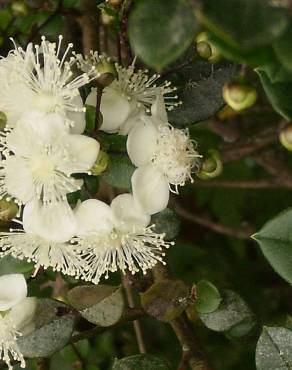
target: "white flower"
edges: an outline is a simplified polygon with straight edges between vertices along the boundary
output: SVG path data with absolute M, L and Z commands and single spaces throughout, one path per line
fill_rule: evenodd
M 160 77 L 157 73 L 149 77 L 148 70 L 139 70 L 135 72 L 134 63 L 127 68 L 121 66 L 116 63 L 115 67 L 117 71 L 117 78 L 108 86 L 104 90 L 101 99 L 100 110 L 103 117 L 103 122 L 100 129 L 110 133 L 118 132 L 121 134 L 126 135 L 139 119 L 139 117 L 149 111 L 151 106 L 155 102 L 157 95 L 162 95 L 166 101 L 167 108 L 170 110 L 181 103 L 176 101 L 178 97 L 171 95 L 177 88 L 169 86 L 172 84 L 166 81 L 158 85 L 156 83 Z M 98 65 L 100 56 L 93 52 L 91 60 L 86 60 L 83 62 L 79 59 L 82 69 L 86 71 L 90 65 Z M 96 106 L 96 89 L 92 89 L 86 100 L 86 104 Z
M 198 165 L 198 159 L 199 155 L 192 140 L 190 140 L 188 129 L 177 129 L 171 126 L 167 121 L 167 116 L 162 97 L 158 96 L 156 101 L 151 108 L 152 113 L 151 117 L 144 116 L 129 133 L 127 141 L 127 148 L 128 154 L 132 162 L 138 167 L 135 171 L 132 177 L 132 190 L 135 199 L 146 213 L 153 214 L 163 210 L 167 206 L 169 198 L 169 190 L 178 194 L 178 186 L 183 186 L 187 180 L 192 181 L 192 170 L 194 166 Z
M 34 325 L 33 321 L 37 303 L 35 298 L 26 298 L 27 294 L 27 284 L 22 274 L 9 274 L 0 277 L 0 359 L 6 363 L 9 370 L 12 370 L 11 360 L 19 361 L 22 368 L 25 368 L 25 360 L 18 347 L 17 340 L 20 336 L 30 334 L 34 329 Z
M 82 256 L 86 262 L 88 269 L 86 279 L 98 283 L 103 274 L 108 279 L 108 273 L 116 271 L 120 269 L 124 274 L 127 269 L 133 274 L 141 269 L 145 273 L 147 269 L 152 268 L 158 261 L 162 261 L 164 255 L 163 248 L 167 248 L 174 243 L 164 241 L 164 234 L 158 234 L 153 230 L 153 226 L 148 226 L 151 217 L 140 210 L 136 204 L 131 194 L 123 194 L 116 197 L 109 206 L 98 200 L 90 199 L 80 204 L 75 211 L 77 226 L 77 235 L 72 242 L 78 246 Z
M 70 176 L 74 173 L 84 173 L 88 172 L 96 160 L 99 150 L 99 143 L 95 140 L 82 135 L 73 134 L 69 134 L 64 123 L 64 118 L 57 114 L 51 114 L 43 115 L 33 112 L 24 116 L 18 123 L 16 128 L 5 133 L 2 138 L 2 146 L 1 150 L 4 157 L 1 162 L 0 177 L 0 194 L 3 198 L 6 194 L 15 198 L 21 203 L 26 203 L 35 198 L 41 199 L 44 204 L 61 201 L 66 201 L 66 194 L 80 189 L 81 181 Z
M 48 209 L 44 209 L 39 201 L 35 201 L 27 204 L 24 208 L 23 215 L 22 229 L 9 230 L 11 232 L 4 232 L 0 233 L 0 256 L 10 255 L 21 260 L 25 259 L 29 262 L 34 261 L 36 273 L 41 266 L 46 269 L 50 267 L 55 271 L 59 271 L 66 275 L 74 276 L 76 278 L 82 277 L 86 270 L 86 266 L 76 251 L 77 247 L 70 243 L 71 238 L 75 235 L 76 229 L 76 223 L 74 215 L 70 207 L 65 203 L 60 203 L 48 205 Z
M 29 44 L 25 50 L 15 45 L 15 49 L 10 51 L 7 57 L 0 60 L 0 86 L 1 90 L 0 101 L 0 110 L 4 112 L 8 118 L 8 125 L 13 128 L 23 113 L 33 110 L 37 110 L 43 113 L 58 113 L 67 116 L 72 122 L 74 133 L 83 133 L 85 126 L 85 109 L 78 89 L 90 81 L 89 73 L 84 73 L 74 78 L 73 76 L 72 67 L 76 62 L 76 58 L 72 56 L 67 60 L 73 45 L 69 44 L 62 57 L 60 56 L 62 47 L 62 36 L 59 36 L 59 41 L 58 45 L 49 42 L 43 37 L 40 45 L 35 45 Z

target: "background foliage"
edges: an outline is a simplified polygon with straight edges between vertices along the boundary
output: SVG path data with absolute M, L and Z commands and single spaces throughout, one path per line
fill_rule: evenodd
M 21 45 L 38 40 L 41 34 L 52 40 L 61 32 L 67 41 L 74 42 L 75 50 L 87 53 L 91 48 L 106 52 L 125 65 L 131 61 L 133 55 L 139 56 L 138 65 L 160 73 L 174 82 L 183 105 L 169 114 L 170 122 L 179 127 L 188 127 L 201 152 L 208 158 L 208 149 L 215 149 L 220 153 L 223 169 L 221 175 L 208 181 L 198 179 L 181 190 L 180 197 L 174 196 L 169 209 L 153 217 L 157 230 L 167 233 L 167 238 L 176 240 L 176 245 L 167 252 L 168 273 L 160 267 L 145 277 L 124 278 L 126 290 L 120 287 L 120 274 L 112 275 L 106 285 L 81 287 L 80 283 L 49 271 L 42 271 L 34 278 L 30 277 L 34 267 L 9 257 L 0 260 L 0 274 L 22 272 L 29 278 L 29 294 L 43 298 L 39 311 L 36 332 L 19 342 L 25 356 L 41 358 L 28 360 L 28 369 L 70 370 L 75 369 L 97 370 L 170 369 L 261 370 L 292 369 L 292 304 L 291 295 L 292 269 L 292 240 L 291 215 L 292 197 L 291 153 L 280 143 L 279 137 L 292 117 L 292 5 L 289 0 L 199 0 L 110 0 L 106 2 L 90 0 L 1 1 L 0 10 L 0 39 L 1 55 L 6 55 L 11 46 L 10 35 Z M 89 191 L 107 200 L 109 184 L 117 192 L 130 189 L 130 178 L 134 168 L 125 155 L 125 137 L 98 133 L 98 139 L 111 161 L 100 177 L 88 178 L 84 192 Z M 222 87 L 236 77 L 237 87 L 254 86 L 258 96 L 257 102 L 248 109 L 236 111 L 231 97 L 228 106 L 223 98 Z M 139 318 L 148 355 L 138 355 L 142 345 L 136 339 L 131 320 Z M 195 38 L 202 31 L 207 31 L 205 46 L 211 55 L 201 53 Z M 87 110 L 87 125 L 90 132 L 95 113 Z M 130 288 L 135 302 L 126 303 Z M 202 361 L 201 365 L 194 364 L 193 357 Z M 187 344 L 189 349 L 182 355 L 182 347 Z M 3 221 L 1 226 L 6 229 L 9 225 Z M 73 204 L 76 200 L 74 195 L 69 199 Z M 205 357 L 211 365 L 207 367 Z

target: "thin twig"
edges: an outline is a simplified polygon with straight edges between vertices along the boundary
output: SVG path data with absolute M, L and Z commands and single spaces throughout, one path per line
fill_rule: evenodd
M 187 210 L 181 206 L 178 202 L 174 202 L 174 209 L 177 213 L 179 215 L 186 220 L 191 222 L 205 227 L 217 233 L 236 238 L 241 239 L 250 239 L 251 235 L 253 234 L 253 230 L 249 227 L 247 228 L 235 229 L 231 227 L 217 223 L 213 221 L 205 216 L 199 215 Z
M 138 346 L 140 353 L 146 353 L 146 349 L 145 342 L 143 336 L 143 331 L 140 320 L 134 320 L 133 323 L 135 333 L 137 341 Z M 135 304 L 131 284 L 128 275 L 124 275 L 123 278 L 123 285 L 125 289 L 129 306 L 129 307 L 133 309 L 135 308 Z

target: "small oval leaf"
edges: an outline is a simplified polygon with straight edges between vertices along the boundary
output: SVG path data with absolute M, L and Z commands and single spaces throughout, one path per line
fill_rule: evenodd
M 196 310 L 200 313 L 204 314 L 205 313 L 210 313 L 216 310 L 219 306 L 222 300 L 222 298 L 217 288 L 210 282 L 205 280 L 202 280 L 197 284 L 196 289 L 196 293 L 197 297 L 195 302 Z
M 168 364 L 162 359 L 158 357 L 152 355 L 146 354 L 139 354 L 141 355 L 136 355 L 124 358 L 119 360 L 120 359 L 115 359 L 112 369 L 113 370 L 138 370 L 136 369 L 143 370 L 170 370 L 170 368 Z

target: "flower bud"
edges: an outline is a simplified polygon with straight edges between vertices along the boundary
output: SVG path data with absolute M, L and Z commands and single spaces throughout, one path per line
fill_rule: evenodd
M 196 175 L 202 180 L 208 180 L 214 178 L 218 176 L 222 173 L 223 167 L 219 152 L 216 150 L 212 149 L 208 151 L 208 155 L 203 161 L 200 169 Z
M 113 63 L 112 64 L 108 58 L 104 58 L 100 60 L 100 61 L 95 67 L 99 74 L 99 75 L 96 80 L 98 84 L 104 87 L 110 85 L 117 76 L 117 72 L 115 67 Z
M 232 108 L 237 111 L 240 111 L 249 108 L 254 105 L 257 99 L 257 93 L 256 89 L 247 83 L 243 81 L 233 81 L 226 83 L 223 87 L 223 97 L 226 103 Z
M 103 25 L 108 26 L 112 25 L 115 21 L 115 17 L 104 10 L 102 8 L 101 13 L 101 21 Z
M 201 32 L 196 38 L 196 48 L 197 52 L 201 58 L 205 59 L 212 63 L 217 63 L 220 58 L 220 53 L 216 46 L 209 40 L 208 33 L 206 32 Z
M 292 151 L 292 123 L 289 123 L 281 130 L 279 135 L 279 139 L 281 143 L 287 150 Z
M 7 117 L 5 113 L 1 111 L 0 112 L 0 131 L 3 131 L 6 125 L 7 121 Z
M 1 199 L 0 202 L 0 221 L 8 222 L 9 221 L 13 219 L 18 213 L 19 209 L 17 205 L 12 201 L 8 201 L 4 199 Z
M 120 4 L 121 6 L 121 4 L 123 0 L 107 0 L 107 2 L 111 5 L 115 7 L 118 7 Z
M 14 1 L 11 5 L 11 9 L 14 16 L 22 17 L 27 15 L 28 13 L 28 8 L 27 4 L 23 1 Z
M 107 153 L 101 150 L 100 151 L 98 157 L 95 164 L 93 166 L 90 170 L 90 173 L 94 176 L 98 176 L 103 172 L 105 171 L 108 165 L 109 161 L 109 157 Z

